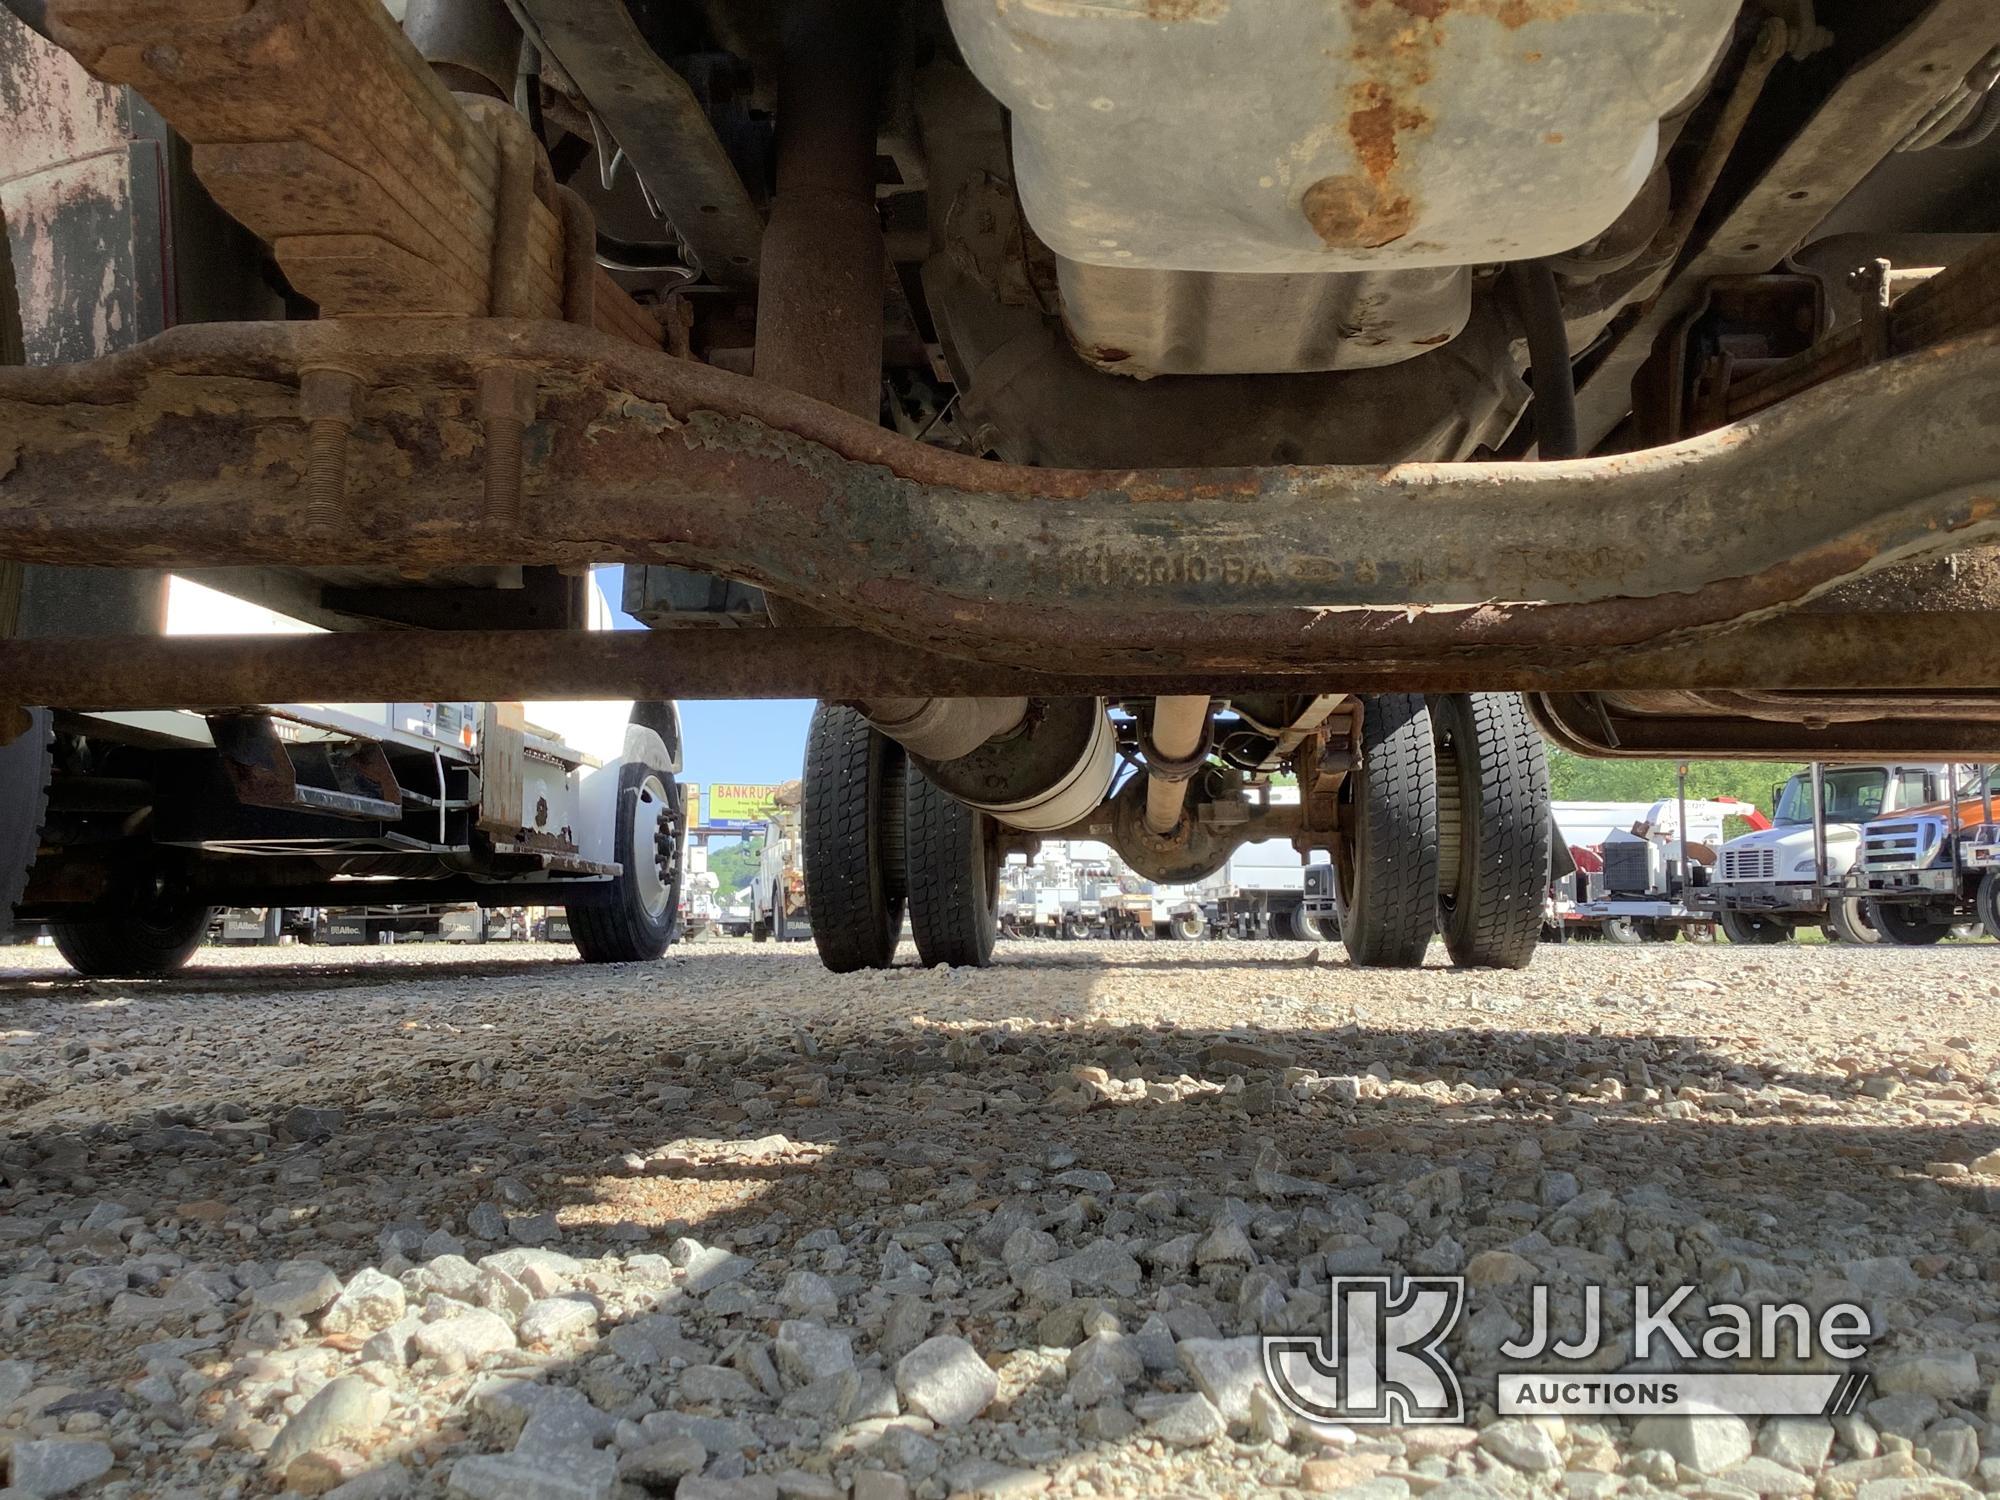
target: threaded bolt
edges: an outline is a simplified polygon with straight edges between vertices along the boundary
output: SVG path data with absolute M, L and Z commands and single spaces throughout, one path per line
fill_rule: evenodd
M 484 433 L 483 499 L 485 520 L 491 528 L 515 532 L 521 528 L 525 431 L 535 412 L 535 389 L 533 381 L 523 370 L 497 365 L 482 372 L 479 385 L 479 413 Z
M 314 530 L 337 531 L 349 521 L 346 488 L 347 450 L 360 383 L 354 375 L 338 369 L 316 368 L 301 372 L 301 413 L 307 425 L 306 468 L 304 482 L 305 523 Z

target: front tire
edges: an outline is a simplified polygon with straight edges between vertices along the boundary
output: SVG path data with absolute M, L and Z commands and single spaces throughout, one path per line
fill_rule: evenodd
M 1531 963 L 1538 941 L 1546 897 L 1552 825 L 1546 749 L 1518 694 L 1479 693 L 1448 695 L 1431 701 L 1439 791 L 1439 876 L 1438 925 L 1455 966 L 1519 969 Z
M 1732 944 L 1753 945 L 1774 945 L 1791 941 L 1795 932 L 1790 924 L 1773 915 L 1740 910 L 1724 909 L 1719 915 L 1719 923 L 1726 937 Z
M 1334 875 L 1342 939 L 1353 964 L 1364 967 L 1416 968 L 1421 965 L 1438 919 L 1438 786 L 1432 723 L 1424 698 L 1410 693 L 1372 696 L 1363 701 L 1362 766 L 1349 776 L 1342 791 L 1350 803 Z
M 566 909 L 572 937 L 582 960 L 588 963 L 646 962 L 658 959 L 680 935 L 681 847 L 687 816 L 672 775 L 635 761 L 622 767 L 619 774 L 619 809 L 613 854 L 623 869 L 612 881 L 610 899 L 600 903 L 571 905 Z
M 992 821 L 939 789 L 914 765 L 907 772 L 907 890 L 911 930 L 924 966 L 987 967 L 991 962 L 997 927 L 997 854 Z
M 165 976 L 183 967 L 206 937 L 215 908 L 162 898 L 129 908 L 115 917 L 58 919 L 48 923 L 56 947 L 72 968 L 85 977 L 148 978 Z
M 900 935 L 904 908 L 904 849 L 906 757 L 901 747 L 873 727 L 854 708 L 822 703 L 814 712 L 808 739 L 803 787 L 804 871 L 809 922 L 821 962 L 833 973 L 890 967 Z M 783 941 L 783 889 L 774 896 L 774 925 Z
M 1976 907 L 1981 924 L 1988 936 L 2000 941 L 2000 869 L 1983 874 L 1976 893 Z
M 1920 906 L 1899 902 L 1886 903 L 1870 899 L 1867 903 L 1869 917 L 1884 942 L 1896 946 L 1928 946 L 1936 944 L 1951 934 L 1953 925 L 1952 918 L 1936 918 Z

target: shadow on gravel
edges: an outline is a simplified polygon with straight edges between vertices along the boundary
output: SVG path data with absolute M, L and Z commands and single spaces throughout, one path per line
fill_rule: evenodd
M 457 985 L 469 980 L 540 976 L 553 977 L 584 967 L 579 959 L 537 959 L 470 961 L 441 955 L 439 946 L 425 945 L 423 960 L 406 963 L 377 962 L 306 967 L 279 962 L 251 966 L 205 964 L 198 958 L 184 969 L 163 978 L 141 979 L 86 978 L 67 970 L 28 970 L 7 966 L 0 948 L 0 1008 L 15 999 L 102 999 L 111 996 L 134 999 L 213 994 L 296 995 L 303 991 L 372 987 L 419 988 L 429 985 Z M 397 959 L 405 959 L 408 949 L 397 953 Z
M 791 1271 L 817 1270 L 854 1297 L 835 1321 L 857 1329 L 856 1354 L 892 1363 L 884 1259 L 901 1283 L 958 1284 L 929 1301 L 923 1333 L 962 1332 L 997 1364 L 1008 1351 L 1080 1339 L 1081 1322 L 1015 1291 L 989 1226 L 1030 1223 L 1057 1233 L 1065 1256 L 1099 1238 L 1153 1246 L 1239 1212 L 1254 1227 L 1259 1262 L 1285 1273 L 1332 1252 L 1348 1270 L 1457 1271 L 1471 1255 L 1549 1228 L 1565 1202 L 1598 1193 L 1625 1205 L 1577 1225 L 1574 1246 L 1627 1280 L 1670 1274 L 1668 1247 L 1817 1275 L 1905 1227 L 1991 1224 L 1976 1184 L 1935 1179 L 1926 1168 L 2000 1149 L 2000 1126 L 1851 1119 L 1852 1107 L 1880 1108 L 1855 1076 L 1777 1071 L 1690 1035 L 1544 1032 L 1473 1025 L 1184 1028 L 1074 1017 L 1075 995 L 1035 999 L 983 975 L 964 985 L 901 974 L 839 982 L 814 973 L 790 1024 L 767 1003 L 692 1008 L 721 976 L 733 987 L 798 980 L 789 954 L 613 971 L 550 962 L 196 970 L 139 995 L 229 997 L 243 1021 L 317 1006 L 327 1065 L 280 1068 L 225 1100 L 161 1077 L 144 1112 L 67 1110 L 59 1121 L 0 1133 L 0 1215 L 19 1223 L 73 1218 L 99 1199 L 177 1226 L 180 1253 L 201 1261 L 323 1259 L 343 1277 L 383 1260 L 386 1233 L 450 1231 L 473 1257 L 503 1247 L 468 1230 L 496 1207 L 524 1239 L 561 1227 L 550 1247 L 577 1257 L 665 1250 L 682 1235 L 750 1258 L 755 1288 L 733 1314 L 710 1316 L 699 1297 L 666 1306 L 720 1362 L 776 1329 L 775 1290 Z M 388 984 L 426 1026 L 450 1020 L 437 985 L 519 980 L 522 1019 L 359 1073 L 339 1057 L 339 1026 L 361 1014 L 317 993 Z M 1243 1266 L 1163 1275 L 1149 1266 L 1124 1323 L 1198 1285 L 1223 1335 L 1288 1325 L 1267 1303 L 1242 1305 Z M 1973 1059 L 1884 1059 L 1906 1106 L 1949 1097 Z M 1945 1255 L 1922 1264 L 1928 1296 L 1991 1306 L 1982 1265 Z M 1162 968 L 1284 970 L 1296 960 L 1035 960 L 1032 970 Z M 569 1020 L 559 1002 L 580 973 L 634 988 L 626 1011 Z M 0 991 L 46 1001 L 102 995 L 94 983 L 7 976 Z M 839 1257 L 798 1243 L 822 1227 L 840 1233 Z M 674 1402 L 661 1406 L 741 1418 L 746 1412 Z M 458 1435 L 428 1457 L 479 1450 Z M 132 1346 L 175 1328 L 115 1332 Z M 4 1106 L 63 1103 L 60 1089 Z M 166 1027 L 203 1024 L 191 1006 Z M 1078 1284 L 1075 1298 L 1121 1299 Z M 149 1024 L 142 1004 L 118 1024 Z M 948 997 L 949 1016 L 919 1018 Z

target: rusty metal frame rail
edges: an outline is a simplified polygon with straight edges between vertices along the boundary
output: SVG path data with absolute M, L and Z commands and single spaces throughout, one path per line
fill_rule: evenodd
M 2000 707 L 2000 611 L 1795 613 L 1725 632 L 1634 647 L 1492 648 L 1421 660 L 1358 657 L 1291 672 L 1079 669 L 1060 673 L 1006 667 L 907 648 L 862 631 L 842 628 L 582 633 L 541 631 L 374 632 L 276 636 L 62 638 L 0 641 L 0 700 L 83 710 L 222 708 L 281 701 L 305 689 L 330 701 L 563 699 L 858 698 L 872 694 L 1051 697 L 1223 692 L 1344 690 L 1579 692 L 1615 682 L 1632 691 L 1817 689 L 1846 694 L 1873 688 L 1920 689 L 1958 704 L 1988 695 Z
M 1878 567 L 2000 540 L 2000 330 L 1930 347 L 1826 383 L 1730 427 L 1648 452 L 1556 463 L 1106 472 L 1042 470 L 981 461 L 920 445 L 810 399 L 554 322 L 407 320 L 190 326 L 85 366 L 0 370 L 0 557 L 36 563 L 127 566 L 677 563 L 736 577 L 810 605 L 833 620 L 941 653 L 1045 670 L 1052 661 L 1112 672 L 1288 672 L 1375 660 L 1437 664 L 1467 652 L 1636 646 L 1768 615 Z M 346 525 L 331 536 L 304 506 L 309 447 L 299 399 L 300 372 L 327 366 L 353 373 L 360 387 L 345 455 Z M 533 383 L 518 522 L 490 516 L 479 391 L 495 369 Z

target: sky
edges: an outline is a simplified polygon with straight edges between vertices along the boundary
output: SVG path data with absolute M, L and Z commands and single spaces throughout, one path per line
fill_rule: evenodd
M 727 701 L 683 701 L 679 704 L 684 736 L 684 779 L 707 785 L 716 781 L 754 784 L 783 782 L 800 776 L 807 728 L 813 705 L 812 700 L 731 700 Z M 600 585 L 620 629 L 645 629 L 617 606 L 622 596 L 622 567 L 608 565 L 597 570 Z

